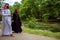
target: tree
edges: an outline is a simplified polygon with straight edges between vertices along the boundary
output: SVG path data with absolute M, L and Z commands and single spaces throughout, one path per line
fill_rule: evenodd
M 58 20 L 56 21 L 60 20 L 60 0 L 22 0 L 21 4 L 16 2 L 13 6 L 13 8 L 18 8 L 20 13 L 21 18 L 24 19 L 32 17 L 37 19 L 41 20 L 45 21 L 44 20 L 48 21 L 49 20 Z

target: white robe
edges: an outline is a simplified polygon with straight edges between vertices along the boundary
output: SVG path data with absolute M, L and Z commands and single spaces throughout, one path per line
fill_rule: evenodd
M 12 14 L 10 14 L 10 10 L 8 9 L 4 10 L 2 10 L 2 35 L 8 35 L 12 34 L 12 30 L 11 23 L 11 16 L 8 16 Z

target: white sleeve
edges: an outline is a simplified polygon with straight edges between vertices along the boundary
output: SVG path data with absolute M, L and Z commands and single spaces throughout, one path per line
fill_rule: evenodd
M 7 10 L 7 15 L 11 15 L 10 10 Z
M 2 15 L 11 15 L 10 12 L 10 10 L 2 10 Z
M 4 10 L 2 10 L 2 14 L 0 15 L 4 15 Z
M 11 13 L 9 9 L 8 11 L 8 15 L 11 15 Z

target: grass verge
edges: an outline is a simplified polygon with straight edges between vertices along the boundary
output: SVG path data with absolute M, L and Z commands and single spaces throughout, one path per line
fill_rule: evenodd
M 32 29 L 25 27 L 23 27 L 23 32 L 31 33 L 32 34 L 41 35 L 45 36 L 52 37 L 60 39 L 60 32 L 54 32 L 43 30 L 38 30 Z

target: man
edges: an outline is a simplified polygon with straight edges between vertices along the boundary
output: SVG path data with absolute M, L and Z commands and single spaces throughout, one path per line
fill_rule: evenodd
M 9 5 L 10 4 L 6 3 L 3 8 L 2 11 L 2 36 L 12 36 L 12 32 L 11 21 L 11 14 L 9 9 Z

